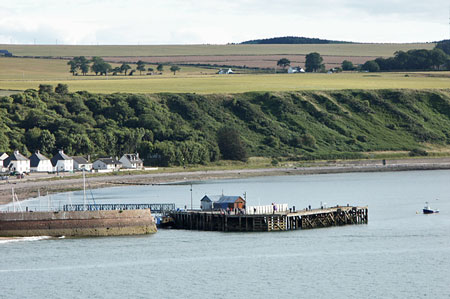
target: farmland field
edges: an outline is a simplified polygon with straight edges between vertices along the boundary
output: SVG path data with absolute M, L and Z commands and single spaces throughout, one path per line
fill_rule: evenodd
M 431 50 L 435 45 L 434 43 L 418 43 L 414 44 L 315 44 L 293 45 L 102 45 L 98 46 L 94 45 L 88 46 L 56 45 L 22 45 L 6 44 L 0 45 L 0 49 L 4 49 L 8 50 L 17 56 L 46 56 L 50 57 L 93 56 L 181 56 L 201 55 L 199 56 L 218 55 L 303 55 L 313 52 L 318 52 L 322 55 L 341 56 L 391 56 L 397 51 L 401 50 L 406 51 L 410 49 L 427 49 Z
M 17 58 L 0 58 L 0 80 L 20 80 L 24 81 L 29 80 L 81 80 L 98 79 L 98 77 L 91 74 L 88 76 L 73 76 L 69 71 L 68 60 L 58 59 Z M 215 73 L 215 70 L 197 67 L 183 66 L 180 73 L 183 75 L 200 74 L 208 74 Z M 166 69 L 163 73 L 163 76 L 173 76 L 168 67 Z M 156 65 L 148 64 L 146 68 L 152 67 L 152 68 L 156 69 Z M 113 68 L 120 65 L 119 63 L 111 63 Z M 131 64 L 132 68 L 136 68 L 136 66 Z M 126 76 L 118 75 L 122 78 Z M 4 88 L 0 85 L 0 89 Z M 136 73 L 138 76 L 139 72 Z
M 51 84 L 55 86 L 59 83 L 69 84 L 69 91 L 85 90 L 96 93 L 128 92 L 133 93 L 158 93 L 163 92 L 186 93 L 238 93 L 252 91 L 282 91 L 305 90 L 329 90 L 354 89 L 450 89 L 450 72 L 437 72 L 435 73 L 380 73 L 376 74 L 362 73 L 314 74 L 272 74 L 212 75 L 182 75 L 159 77 L 155 76 L 141 77 L 115 77 L 101 78 L 92 76 L 87 80 L 0 80 L 0 89 L 7 90 L 24 90 L 30 88 L 38 89 L 39 84 Z

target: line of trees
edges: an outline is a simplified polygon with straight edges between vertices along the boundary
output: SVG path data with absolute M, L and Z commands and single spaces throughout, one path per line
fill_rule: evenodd
M 121 74 L 128 75 L 126 74 L 133 75 L 134 71 L 130 65 L 126 63 L 122 63 L 122 65 L 114 68 L 101 57 L 96 56 L 89 60 L 83 56 L 78 56 L 80 57 L 75 57 L 67 63 L 70 67 L 70 73 L 75 76 L 80 72 L 83 75 L 87 75 L 90 69 L 96 75 L 106 75 L 112 72 L 113 75 Z M 147 70 L 149 72 L 153 72 L 153 68 L 146 68 L 146 64 L 143 60 L 136 61 L 136 70 L 139 71 L 140 75 Z M 175 74 L 181 70 L 179 66 L 173 65 L 169 70 Z M 164 69 L 164 64 L 158 64 L 157 69 L 158 72 L 162 72 Z

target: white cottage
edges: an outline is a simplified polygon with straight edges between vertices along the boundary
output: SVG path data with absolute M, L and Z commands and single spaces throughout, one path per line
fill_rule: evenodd
M 66 172 L 73 171 L 73 159 L 65 154 L 63 150 L 59 150 L 57 154 L 51 159 L 52 164 L 56 172 Z
M 7 171 L 6 167 L 4 165 L 4 160 L 9 157 L 7 153 L 3 152 L 0 152 L 0 172 L 4 172 Z
M 93 164 L 91 163 L 85 158 L 81 156 L 75 156 L 77 157 L 73 157 L 74 165 L 74 170 L 78 170 L 80 171 L 84 169 L 86 171 L 91 171 L 93 167 Z
M 117 171 L 122 167 L 122 163 L 118 160 L 111 157 L 109 158 L 100 158 L 93 163 L 93 169 L 96 170 L 102 170 Z
M 4 160 L 4 167 L 5 167 L 11 172 L 15 172 L 21 174 L 30 172 L 30 160 L 21 154 L 16 149 L 13 154 Z
M 30 156 L 30 168 L 31 172 L 53 172 L 53 166 L 50 160 L 39 152 L 39 150 L 34 153 L 34 154 Z
M 137 153 L 135 154 L 125 154 L 121 157 L 119 161 L 121 162 L 123 167 L 125 168 L 136 169 L 142 169 L 143 167 L 143 161 L 139 158 L 139 154 Z

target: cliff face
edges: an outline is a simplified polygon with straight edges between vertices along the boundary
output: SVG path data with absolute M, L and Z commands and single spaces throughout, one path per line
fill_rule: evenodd
M 48 236 L 64 236 L 68 237 L 91 236 L 133 235 L 136 234 L 147 234 L 156 232 L 156 224 L 150 210 L 124 210 L 122 211 L 85 211 L 67 212 L 63 211 L 57 212 L 44 212 L 0 213 L 0 236 L 5 237 Z
M 446 145 L 450 143 L 450 90 L 378 90 L 374 91 L 360 90 L 265 93 L 260 92 L 222 95 L 166 94 L 147 95 L 125 94 L 100 95 L 81 92 L 65 95 L 42 93 L 30 90 L 21 94 L 0 98 L 0 151 L 10 152 L 17 149 L 26 154 L 38 149 L 49 156 L 62 147 L 69 155 L 115 156 L 138 151 L 147 164 L 168 165 L 181 165 L 185 163 L 205 163 L 219 159 L 221 155 L 218 145 L 217 133 L 221 127 L 233 127 L 238 131 L 249 156 L 292 157 L 303 159 L 320 158 L 358 158 L 361 152 L 397 150 L 410 150 L 430 145 Z

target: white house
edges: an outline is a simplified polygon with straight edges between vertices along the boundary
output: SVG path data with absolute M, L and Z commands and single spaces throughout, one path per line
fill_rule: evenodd
M 296 73 L 305 73 L 305 70 L 303 68 L 299 67 L 289 67 L 288 72 L 289 74 Z
M 21 154 L 16 149 L 13 154 L 4 160 L 4 167 L 9 168 L 7 169 L 11 172 L 16 172 L 21 174 L 30 172 L 30 160 Z
M 122 167 L 122 163 L 118 160 L 111 157 L 109 158 L 100 158 L 93 163 L 93 169 L 96 170 L 102 170 L 117 171 Z
M 93 164 L 91 163 L 85 158 L 81 156 L 75 156 L 77 157 L 73 157 L 74 165 L 74 170 L 78 170 L 80 171 L 84 169 L 86 171 L 91 171 L 93 167 Z
M 60 172 L 66 172 L 73 171 L 73 159 L 65 154 L 63 150 L 59 150 L 57 154 L 56 155 L 52 157 L 51 161 L 55 171 Z
M 220 69 L 218 72 L 218 74 L 234 74 L 234 71 L 230 68 L 227 70 Z
M 34 153 L 34 154 L 30 156 L 30 168 L 31 172 L 53 172 L 53 166 L 50 160 L 39 152 L 39 150 Z
M 4 166 L 4 160 L 9 157 L 7 153 L 3 152 L 0 152 L 0 172 L 4 172 L 7 171 L 6 166 Z
M 143 161 L 139 158 L 139 154 L 137 153 L 135 154 L 125 154 L 121 157 L 119 161 L 121 162 L 123 167 L 125 168 L 136 169 L 142 169 L 143 167 Z

